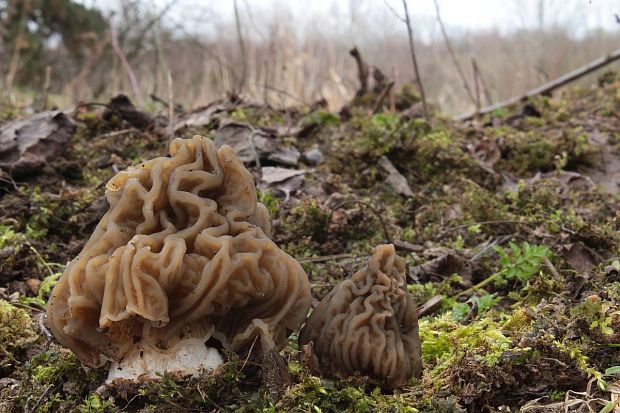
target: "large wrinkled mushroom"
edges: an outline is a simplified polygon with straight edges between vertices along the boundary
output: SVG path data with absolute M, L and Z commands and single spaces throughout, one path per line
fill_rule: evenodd
M 404 260 L 396 255 L 393 244 L 376 246 L 367 265 L 350 278 L 337 284 L 316 308 L 306 323 L 299 336 L 300 346 L 312 344 L 312 350 L 318 361 L 320 372 L 342 378 L 358 373 L 369 376 L 391 388 L 404 386 L 411 377 L 419 377 L 422 370 L 421 353 L 416 306 L 412 297 L 406 289 Z
M 108 182 L 106 194 L 110 206 L 82 251 L 67 267 L 53 291 L 47 309 L 48 325 L 60 343 L 74 351 L 82 362 L 94 368 L 112 360 L 109 378 L 153 378 L 157 372 L 193 372 L 213 368 L 223 361 L 216 348 L 208 348 L 204 342 L 217 340 L 223 348 L 239 351 L 249 349 L 258 337 L 256 348 L 264 354 L 280 350 L 286 345 L 290 333 L 300 327 L 310 307 L 310 290 L 307 276 L 297 261 L 282 251 L 270 240 L 271 222 L 266 208 L 257 202 L 253 178 L 227 145 L 217 149 L 210 140 L 195 135 L 192 139 L 176 139 L 170 145 L 170 157 L 159 157 L 119 173 Z

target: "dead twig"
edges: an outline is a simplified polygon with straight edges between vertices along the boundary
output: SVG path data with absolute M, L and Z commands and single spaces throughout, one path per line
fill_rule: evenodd
M 482 91 L 484 95 L 485 99 L 487 105 L 492 105 L 492 100 L 491 95 L 489 89 L 481 72 L 478 66 L 476 59 L 472 57 L 472 67 L 474 72 L 474 76 L 478 84 L 482 87 Z M 481 106 L 481 100 L 480 103 Z M 479 110 L 479 108 L 476 109 Z
M 11 91 L 13 82 L 19 68 L 21 50 L 23 45 L 27 23 L 27 12 L 30 8 L 30 0 L 23 1 L 23 4 L 20 13 L 18 30 L 9 67 L 9 70 L 6 76 L 6 87 L 12 100 L 13 95 Z
M 31 408 L 26 405 L 24 409 L 26 413 L 35 412 L 40 404 L 41 404 L 46 397 L 51 393 L 52 389 L 54 389 L 60 387 L 60 385 L 56 385 L 50 384 L 44 391 L 39 398 L 35 404 Z
M 140 137 L 142 134 L 138 129 L 131 127 L 133 128 L 129 128 L 116 131 L 109 132 L 95 137 L 94 140 L 98 139 L 109 138 L 126 135 L 126 134 L 133 133 L 137 133 Z
M 488 242 L 486 246 L 479 252 L 473 256 L 470 260 L 471 264 L 472 263 L 476 261 L 485 255 L 492 249 L 497 245 L 501 245 L 513 238 L 513 235 L 506 235 L 497 238 L 490 242 Z
M 296 258 L 297 261 L 301 263 L 312 262 L 314 263 L 331 261 L 333 260 L 337 260 L 356 257 L 354 254 L 346 253 L 341 254 L 337 254 L 324 256 L 314 257 L 306 257 Z
M 492 221 L 477 222 L 450 227 L 445 229 L 438 234 L 438 238 L 445 236 L 449 232 L 456 230 L 478 225 L 486 225 L 509 224 L 517 224 L 522 222 L 518 220 L 496 220 Z
M 388 95 L 392 89 L 395 83 L 392 79 L 386 86 L 378 98 L 377 101 L 374 106 L 371 113 L 374 115 L 378 112 L 385 99 Z
M 545 264 L 549 269 L 553 276 L 555 280 L 560 280 L 561 278 L 559 273 L 553 264 L 549 259 L 549 258 L 545 256 L 544 258 L 544 262 Z
M 479 98 L 478 100 L 475 99 L 467 80 L 463 70 L 456 57 L 456 55 L 446 31 L 441 17 L 439 5 L 437 0 L 434 0 L 434 4 L 436 13 L 436 17 L 439 24 L 442 35 L 452 62 L 456 69 L 461 80 L 464 89 L 470 101 L 475 105 L 479 102 Z
M 422 102 L 425 120 L 430 125 L 430 116 L 427 105 L 426 98 L 424 90 L 423 85 L 419 72 L 418 64 L 414 48 L 413 32 L 412 31 L 410 19 L 408 11 L 407 0 L 403 0 L 403 4 L 405 13 L 405 22 L 407 27 L 408 33 L 410 52 L 412 60 L 418 89 Z
M 369 88 L 368 89 L 369 68 L 367 63 L 363 59 L 359 51 L 356 46 L 350 50 L 349 53 L 356 61 L 358 72 L 358 78 L 360 83 L 360 87 L 357 92 L 357 96 L 363 95 L 367 93 Z
M 240 18 L 238 8 L 237 0 L 234 0 L 234 7 L 235 21 L 238 39 L 240 52 L 241 56 L 241 74 L 237 80 L 237 87 L 236 94 L 240 94 L 242 90 L 245 85 L 246 81 L 248 66 L 245 43 L 243 38 Z
M 245 367 L 248 362 L 248 361 L 259 336 L 257 334 L 254 339 L 246 357 L 239 371 L 242 371 Z
M 620 59 L 620 48 L 609 54 L 593 61 L 581 67 L 542 85 L 528 91 L 522 95 L 513 97 L 504 101 L 486 107 L 468 114 L 458 116 L 453 120 L 458 121 L 467 121 L 477 116 L 492 112 L 497 109 L 512 105 L 528 99 L 535 96 L 552 93 L 555 90 L 575 81 L 586 75 L 591 73 Z
M 428 300 L 421 306 L 416 310 L 418 318 L 422 317 L 430 313 L 436 309 L 439 304 L 440 304 L 443 297 L 442 295 L 435 295 Z
M 134 72 L 125 55 L 120 47 L 118 41 L 118 37 L 115 25 L 110 20 L 109 28 L 111 44 L 113 49 L 115 53 L 119 59 L 129 79 L 134 95 L 138 101 L 138 105 L 143 108 L 144 104 L 142 93 Z
M 165 106 L 168 107 L 170 103 L 166 100 L 159 97 L 153 93 L 151 95 L 150 93 L 150 98 L 154 101 L 160 103 Z M 180 114 L 184 112 L 184 109 L 182 105 L 178 103 L 173 103 L 175 113 L 179 113 Z
M 424 247 L 420 245 L 412 244 L 408 242 L 400 240 L 393 240 L 393 243 L 396 248 L 399 249 L 411 252 L 420 252 L 424 251 Z
M 44 83 L 41 94 L 38 104 L 38 109 L 42 111 L 46 110 L 47 106 L 51 80 L 51 73 L 52 71 L 51 66 L 46 66 Z
M 169 69 L 167 72 L 168 100 L 168 104 L 169 126 L 169 138 L 171 142 L 174 138 L 174 117 L 175 113 L 174 108 L 174 101 L 173 88 L 171 71 Z

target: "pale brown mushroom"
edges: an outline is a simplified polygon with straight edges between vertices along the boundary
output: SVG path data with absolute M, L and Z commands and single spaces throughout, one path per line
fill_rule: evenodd
M 257 348 L 263 353 L 282 349 L 287 343 L 289 334 L 301 327 L 310 306 L 310 292 L 308 278 L 298 262 L 278 248 L 270 239 L 271 223 L 266 207 L 257 202 L 254 182 L 251 175 L 227 145 L 217 149 L 210 139 L 195 136 L 191 139 L 175 139 L 170 145 L 170 157 L 159 157 L 121 172 L 108 181 L 106 195 L 110 206 L 80 254 L 70 262 L 53 291 L 47 309 L 48 324 L 58 341 L 73 351 L 86 365 L 97 367 L 111 360 L 135 376 L 148 375 L 182 366 L 211 368 L 222 362 L 217 350 L 208 350 L 204 343 L 210 338 L 219 341 L 222 347 L 236 351 L 247 350 L 258 337 Z M 118 377 L 113 368 L 109 377 Z
M 312 343 L 312 350 L 318 361 L 318 368 L 321 373 L 343 378 L 357 374 L 366 375 L 391 388 L 404 386 L 411 377 L 420 377 L 422 369 L 421 352 L 415 301 L 407 290 L 404 260 L 396 255 L 393 244 L 376 246 L 366 266 L 349 278 L 337 284 L 319 304 L 307 321 L 299 336 L 299 344 L 303 346 Z

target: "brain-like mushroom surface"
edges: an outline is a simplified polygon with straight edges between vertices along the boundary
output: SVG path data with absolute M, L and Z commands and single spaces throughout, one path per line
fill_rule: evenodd
M 300 334 L 299 343 L 304 346 L 312 342 L 312 349 L 318 360 L 320 372 L 342 378 L 359 373 L 373 378 L 392 388 L 404 386 L 410 378 L 420 376 L 422 370 L 421 353 L 416 306 L 412 296 L 406 291 L 405 266 L 404 260 L 396 255 L 393 244 L 376 246 L 366 266 L 349 278 L 337 284 L 319 304 L 306 323 Z
M 297 261 L 282 251 L 270 240 L 271 222 L 266 208 L 257 202 L 254 182 L 251 175 L 227 145 L 217 149 L 210 139 L 195 136 L 191 139 L 175 139 L 170 145 L 170 156 L 156 158 L 119 173 L 108 182 L 106 196 L 110 207 L 79 255 L 70 262 L 53 291 L 47 309 L 48 324 L 58 341 L 75 352 L 81 361 L 90 366 L 100 366 L 108 360 L 119 362 L 138 345 L 156 347 L 159 352 L 174 348 L 188 349 L 196 347 L 196 340 L 217 339 L 223 347 L 236 351 L 248 348 L 259 337 L 258 348 L 265 352 L 284 347 L 290 333 L 300 327 L 310 307 L 310 290 L 307 276 Z

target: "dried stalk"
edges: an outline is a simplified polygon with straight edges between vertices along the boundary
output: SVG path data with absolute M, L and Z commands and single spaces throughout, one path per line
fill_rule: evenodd
M 16 37 L 15 42 L 8 73 L 6 77 L 6 87 L 9 92 L 9 95 L 12 95 L 11 90 L 13 82 L 18 70 L 19 66 L 20 54 L 24 40 L 26 25 L 26 10 L 30 8 L 30 0 L 26 0 L 22 6 L 19 23 L 18 32 Z
M 136 78 L 135 74 L 132 68 L 122 50 L 119 45 L 117 33 L 114 25 L 111 20 L 109 26 L 110 34 L 110 38 L 113 50 L 118 57 L 121 63 L 129 78 L 133 93 L 136 98 L 139 107 L 144 108 L 144 102 L 141 90 Z
M 238 94 L 242 91 L 246 82 L 247 72 L 247 57 L 245 45 L 242 34 L 242 31 L 239 13 L 238 9 L 237 0 L 234 0 L 234 10 L 236 27 L 239 45 L 241 56 L 241 74 L 237 80 L 237 89 L 234 93 Z
M 51 75 L 52 69 L 50 66 L 46 66 L 45 74 L 45 78 L 42 92 L 39 104 L 39 109 L 42 110 L 46 110 L 48 102 L 48 99 L 51 82 Z
M 492 99 L 487 85 L 478 66 L 477 62 L 475 58 L 472 58 L 472 64 L 474 72 L 474 75 L 477 80 L 482 88 L 482 90 L 484 94 L 487 105 L 491 105 Z
M 174 113 L 175 115 L 174 106 L 173 84 L 171 72 L 169 69 L 167 72 L 168 100 L 169 130 L 169 137 L 171 142 L 174 138 Z

